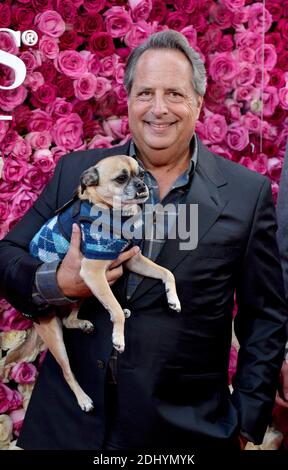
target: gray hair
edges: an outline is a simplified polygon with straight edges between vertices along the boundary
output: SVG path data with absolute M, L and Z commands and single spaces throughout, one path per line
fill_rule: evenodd
M 204 96 L 206 89 L 207 80 L 205 66 L 200 56 L 189 44 L 186 38 L 179 32 L 172 30 L 165 30 L 151 35 L 144 43 L 137 47 L 131 52 L 126 65 L 124 77 L 124 84 L 129 95 L 131 91 L 137 63 L 142 54 L 148 50 L 153 49 L 167 49 L 178 50 L 184 54 L 191 64 L 193 73 L 191 75 L 193 88 L 200 96 Z

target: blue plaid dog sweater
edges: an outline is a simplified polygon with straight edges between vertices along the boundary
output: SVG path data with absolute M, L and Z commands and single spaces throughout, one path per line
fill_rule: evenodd
M 67 253 L 70 243 L 73 223 L 77 223 L 80 226 L 82 235 L 81 246 L 81 251 L 85 258 L 90 259 L 94 259 L 113 260 L 133 242 L 135 243 L 135 238 L 133 238 L 133 231 L 137 227 L 142 226 L 142 218 L 140 213 L 133 217 L 133 224 L 129 224 L 130 232 L 123 230 L 123 225 L 132 216 L 123 216 L 120 211 L 115 211 L 111 209 L 104 209 L 87 201 L 82 201 L 78 199 L 72 203 L 65 205 L 59 214 L 48 220 L 35 235 L 30 243 L 29 249 L 32 256 L 38 258 L 44 262 L 61 261 Z M 123 237 L 123 233 L 128 235 L 128 239 Z

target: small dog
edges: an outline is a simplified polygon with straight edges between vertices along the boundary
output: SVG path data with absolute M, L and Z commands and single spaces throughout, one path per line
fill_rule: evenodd
M 81 176 L 76 202 L 65 205 L 56 216 L 46 222 L 32 240 L 30 246 L 30 253 L 45 262 L 57 259 L 63 259 L 69 247 L 73 222 L 77 221 L 81 227 L 82 237 L 81 250 L 83 254 L 81 265 L 80 275 L 91 291 L 109 313 L 113 326 L 112 342 L 116 350 L 120 352 L 124 352 L 124 325 L 125 319 L 130 313 L 127 309 L 123 310 L 112 292 L 105 275 L 106 271 L 122 250 L 128 247 L 131 241 L 120 236 L 121 228 L 116 229 L 116 234 L 113 220 L 113 234 L 111 234 L 111 223 L 107 222 L 105 234 L 99 234 L 99 227 L 96 222 L 96 232 L 92 230 L 99 213 L 120 210 L 122 214 L 127 217 L 135 216 L 139 210 L 138 204 L 145 202 L 149 195 L 148 189 L 144 181 L 144 171 L 132 157 L 121 155 L 106 158 L 85 171 Z M 56 316 L 52 316 L 47 319 L 41 319 L 39 324 L 35 324 L 35 329 L 57 361 L 62 369 L 64 377 L 75 395 L 82 410 L 89 411 L 93 409 L 93 403 L 91 399 L 83 390 L 77 381 L 71 369 L 63 338 L 61 319 Z M 176 289 L 174 276 L 170 271 L 159 266 L 139 253 L 124 264 L 130 271 L 150 277 L 162 280 L 165 285 L 168 303 L 170 308 L 180 312 L 181 308 Z M 77 305 L 63 322 L 67 328 L 79 328 L 86 332 L 92 332 L 93 324 L 86 320 L 78 320 L 79 305 Z

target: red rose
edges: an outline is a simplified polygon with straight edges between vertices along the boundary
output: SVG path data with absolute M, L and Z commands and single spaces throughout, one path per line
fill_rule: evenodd
M 101 15 L 97 13 L 93 14 L 91 14 L 83 15 L 84 25 L 84 30 L 86 35 L 89 36 L 96 32 L 99 32 L 103 30 L 103 20 Z
M 29 122 L 31 115 L 31 111 L 29 107 L 25 105 L 19 105 L 14 111 L 13 117 L 17 131 L 20 133 L 24 131 L 27 131 L 27 123 Z
M 44 62 L 37 70 L 41 73 L 44 78 L 45 82 L 50 82 L 54 83 L 54 82 L 56 78 L 57 72 L 54 66 L 52 61 L 48 60 L 49 61 Z
M 44 11 L 53 9 L 53 0 L 32 0 L 32 4 L 35 11 L 37 11 L 37 13 L 43 12 Z
M 49 83 L 44 83 L 44 85 L 40 86 L 34 93 L 32 96 L 30 101 L 33 106 L 38 108 L 45 109 L 47 105 L 48 104 L 53 102 L 56 98 L 57 94 L 57 87 Z
M 113 40 L 110 34 L 105 32 L 97 32 L 93 34 L 92 35 L 89 40 L 89 49 L 100 57 L 103 57 L 111 55 L 114 53 L 115 49 L 114 45 Z
M 93 119 L 93 108 L 90 102 L 88 101 L 81 101 L 75 100 L 75 102 L 73 106 L 73 112 L 78 114 L 83 122 L 85 122 L 89 121 Z
M 64 75 L 59 75 L 56 82 L 58 88 L 58 92 L 59 96 L 67 98 L 71 98 L 74 97 L 74 91 L 73 80 L 72 80 Z
M 160 23 L 163 23 L 167 13 L 167 10 L 165 2 L 162 0 L 154 0 L 153 5 L 153 7 L 148 20 L 150 22 L 156 21 Z
M 176 12 L 171 12 L 167 15 L 166 22 L 167 26 L 171 29 L 175 30 L 180 31 L 185 27 L 189 19 L 188 15 L 181 11 L 174 11 Z
M 77 9 L 73 2 L 70 0 L 57 0 L 57 10 L 58 12 L 66 23 L 70 24 L 74 22 L 77 15 Z
M 63 35 L 61 36 L 59 44 L 59 48 L 62 50 L 72 49 L 76 50 L 83 42 L 85 38 L 80 37 L 74 30 L 67 30 L 69 31 L 65 31 Z
M 23 7 L 18 5 L 16 6 L 12 6 L 12 22 L 14 26 L 13 30 L 14 29 L 26 30 L 29 29 L 35 29 L 34 21 L 35 17 L 35 13 L 33 9 L 28 6 Z
M 2 27 L 6 28 L 10 25 L 11 21 L 11 7 L 6 4 L 0 4 L 0 25 L 1 29 Z

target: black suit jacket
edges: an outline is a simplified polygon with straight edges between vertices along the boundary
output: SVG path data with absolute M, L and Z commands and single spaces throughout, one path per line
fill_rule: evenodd
M 283 283 L 275 237 L 276 224 L 270 186 L 267 179 L 241 166 L 214 155 L 200 143 L 197 166 L 187 198 L 187 204 L 199 204 L 199 245 L 194 251 L 179 250 L 179 239 L 166 241 L 156 261 L 174 272 L 183 312 L 178 314 L 168 308 L 164 288 L 160 281 L 144 278 L 128 302 L 125 295 L 125 275 L 114 288 L 122 306 L 131 309 L 132 314 L 125 324 L 126 350 L 118 359 L 117 412 L 109 431 L 105 427 L 105 377 L 112 349 L 111 335 L 112 329 L 108 314 L 94 298 L 85 301 L 79 316 L 91 319 L 95 327 L 93 334 L 86 335 L 79 331 L 65 330 L 65 340 L 73 370 L 84 389 L 94 400 L 95 410 L 87 415 L 81 411 L 63 378 L 60 369 L 49 353 L 45 359 L 28 410 L 18 445 L 28 449 L 100 449 L 105 439 L 116 449 L 166 449 L 179 448 L 190 449 L 193 444 L 229 443 L 240 430 L 256 443 L 261 442 L 272 409 L 284 347 L 287 313 L 283 290 Z M 119 148 L 73 153 L 61 159 L 49 184 L 33 207 L 0 245 L 1 288 L 5 297 L 20 310 L 37 314 L 31 300 L 32 286 L 38 262 L 27 254 L 28 243 L 43 223 L 72 196 L 82 171 L 107 155 L 128 153 L 128 144 Z M 232 309 L 236 290 L 239 309 L 235 326 L 241 346 L 233 396 L 229 393 L 227 373 L 231 340 Z

